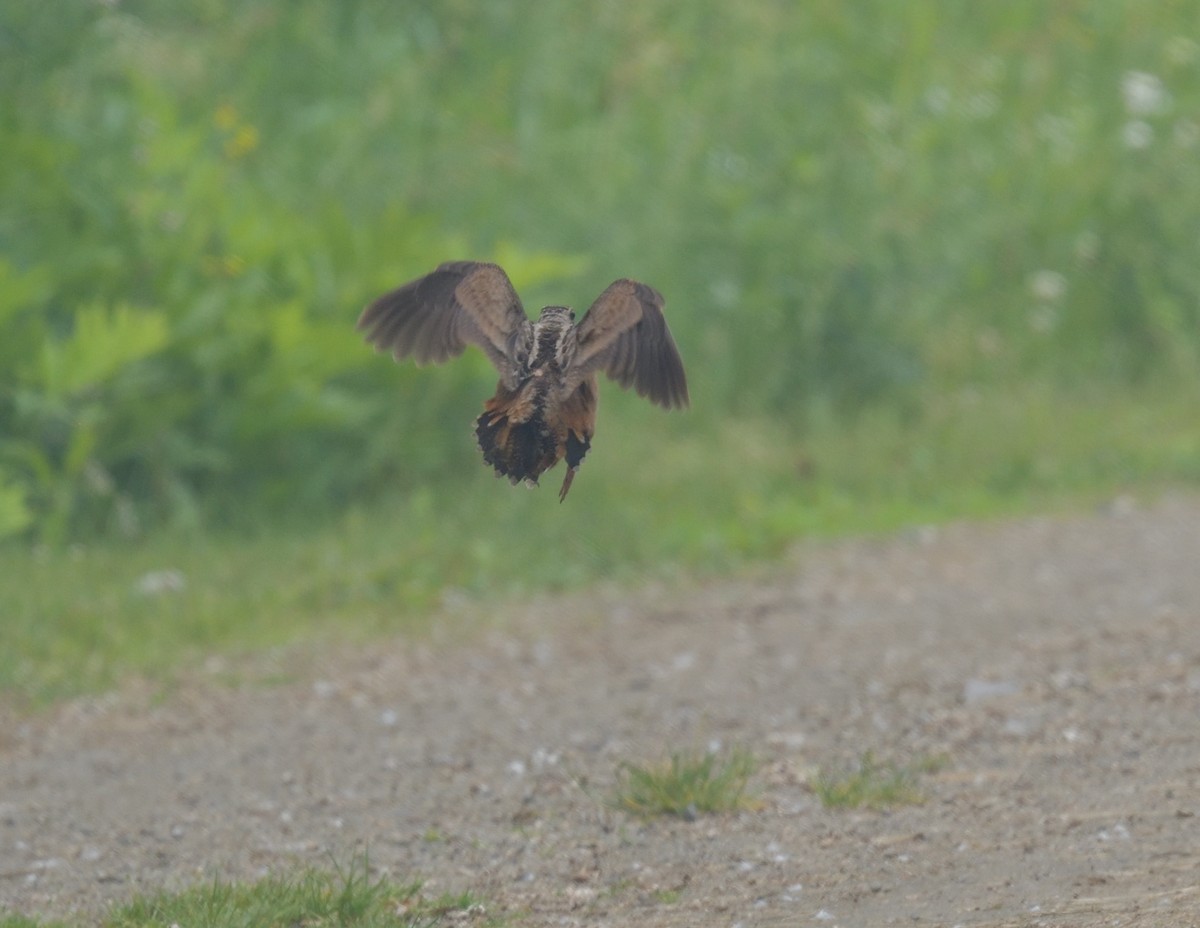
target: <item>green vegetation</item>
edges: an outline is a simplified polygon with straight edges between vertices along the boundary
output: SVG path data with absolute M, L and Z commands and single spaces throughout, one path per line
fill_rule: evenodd
M 918 776 L 945 768 L 949 759 L 943 756 L 921 757 L 905 765 L 879 762 L 867 751 L 854 770 L 839 773 L 821 772 L 814 781 L 812 787 L 824 806 L 832 808 L 863 808 L 880 809 L 895 805 L 921 803 L 925 799 L 917 784 Z
M 646 278 L 662 290 L 695 386 L 689 431 L 707 436 L 729 415 L 777 415 L 781 433 L 804 435 L 822 415 L 847 419 L 879 406 L 915 415 L 960 390 L 988 393 L 1039 380 L 1053 404 L 1061 391 L 1195 384 L 1200 340 L 1200 263 L 1194 261 L 1200 55 L 1187 5 L 1132 6 L 1111 0 L 1072 13 L 1032 0 L 950 10 L 937 3 L 679 4 L 662 0 L 627 7 L 553 0 L 529 17 L 516 5 L 189 1 L 51 5 L 15 0 L 0 15 L 0 144 L 0 518 L 6 532 L 58 542 L 103 531 L 140 533 L 148 523 L 211 524 L 302 509 L 326 514 L 383 487 L 458 484 L 473 465 L 466 427 L 492 380 L 480 357 L 434 374 L 373 358 L 352 330 L 358 308 L 374 294 L 451 256 L 497 257 L 533 302 L 553 296 L 582 304 L 619 274 Z
M 365 860 L 333 873 L 307 869 L 291 877 L 270 877 L 251 884 L 217 882 L 178 893 L 141 896 L 108 912 L 98 924 L 103 928 L 157 928 L 181 924 L 194 928 L 256 928 L 273 925 L 301 925 L 319 928 L 435 928 L 440 925 L 469 923 L 475 925 L 497 926 L 503 923 L 487 915 L 485 907 L 469 893 L 425 899 L 418 884 L 397 884 L 385 879 L 371 880 Z M 0 928 L 69 928 L 70 922 L 45 922 L 18 916 L 0 917 Z
M 33 702 L 110 685 L 131 673 L 163 679 L 211 654 L 417 628 L 447 599 L 515 596 L 587 583 L 729 569 L 783 552 L 798 538 L 1013 511 L 1200 480 L 1200 265 L 1194 258 L 1200 202 L 1200 50 L 1187 4 L 1133 5 L 1107 0 L 1074 11 L 1032 0 L 951 9 L 933 2 L 613 4 L 546 0 L 533 17 L 516 4 L 189 0 L 60 4 L 15 0 L 0 7 L 0 531 L 0 691 Z M 360 306 L 379 292 L 455 256 L 501 261 L 533 308 L 553 299 L 581 307 L 616 276 L 637 276 L 660 288 L 690 376 L 694 410 L 671 416 L 607 387 L 595 445 L 567 504 L 492 481 L 473 447 L 469 426 L 496 378 L 477 351 L 436 372 L 377 358 L 352 331 Z M 185 586 L 156 595 L 137 592 L 147 572 L 177 569 Z
M 301 641 L 354 643 L 378 634 L 420 633 L 442 609 L 486 617 L 496 603 L 605 580 L 634 584 L 651 578 L 673 583 L 687 574 L 725 572 L 784 553 L 797 538 L 889 530 L 961 516 L 985 517 L 1082 501 L 1099 502 L 1133 484 L 1149 488 L 1151 479 L 1190 480 L 1200 462 L 1200 423 L 1189 396 L 1164 397 L 1154 406 L 1114 394 L 1109 403 L 1044 404 L 1044 393 L 1029 389 L 946 402 L 918 423 L 881 409 L 843 425 L 833 421 L 801 438 L 784 434 L 772 421 L 743 421 L 694 435 L 685 416 L 667 419 L 653 439 L 637 421 L 637 399 L 614 395 L 605 401 L 610 423 L 584 466 L 568 503 L 560 505 L 552 491 L 508 487 L 479 465 L 462 475 L 454 491 L 429 486 L 373 504 L 358 501 L 324 525 L 274 521 L 243 535 L 158 531 L 146 541 L 10 548 L 0 559 L 0 691 L 33 704 L 108 687 L 133 674 L 165 684 L 215 654 L 258 652 Z M 176 570 L 182 586 L 165 576 L 159 593 L 141 591 L 156 572 Z
M 752 755 L 742 750 L 735 750 L 721 760 L 713 752 L 693 753 L 673 753 L 668 761 L 645 766 L 626 763 L 621 766 L 621 778 L 613 802 L 616 807 L 645 818 L 661 815 L 673 815 L 692 820 L 699 814 L 729 812 L 750 807 L 753 803 L 746 791 L 749 778 L 758 766 Z

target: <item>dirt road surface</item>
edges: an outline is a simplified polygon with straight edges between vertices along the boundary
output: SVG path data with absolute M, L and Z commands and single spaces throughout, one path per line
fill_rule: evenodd
M 467 635 L 454 617 L 435 642 L 394 641 L 321 658 L 288 683 L 224 685 L 196 678 L 160 702 L 132 692 L 77 702 L 32 718 L 0 715 L 0 910 L 54 916 L 94 913 L 135 893 L 348 861 L 365 851 L 375 872 L 424 879 L 429 893 L 471 890 L 516 926 L 1200 926 L 1200 498 L 1175 494 L 1143 505 L 1124 498 L 1093 514 L 913 531 L 895 538 L 809 546 L 762 575 L 684 590 L 599 591 L 510 608 Z M 761 807 L 731 815 L 640 822 L 607 803 L 622 763 L 710 745 L 751 750 L 762 762 L 753 782 Z M 824 808 L 810 787 L 812 770 L 851 767 L 864 753 L 899 762 L 945 754 L 949 765 L 921 779 L 925 803 L 877 811 Z

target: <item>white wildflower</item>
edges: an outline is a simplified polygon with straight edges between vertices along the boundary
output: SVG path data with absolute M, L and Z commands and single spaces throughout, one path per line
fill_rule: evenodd
M 1154 130 L 1145 120 L 1131 120 L 1125 124 L 1122 130 L 1122 140 L 1128 149 L 1141 150 L 1147 148 L 1153 142 Z
M 173 568 L 148 572 L 139 577 L 135 585 L 135 591 L 144 596 L 154 596 L 182 591 L 186 586 L 186 581 L 182 572 Z
M 1167 102 L 1167 92 L 1161 79 L 1152 73 L 1140 71 L 1128 71 L 1122 77 L 1121 90 L 1127 112 L 1135 116 L 1151 115 L 1163 111 Z
M 1053 302 L 1062 298 L 1067 288 L 1067 281 L 1064 275 L 1056 271 L 1050 270 L 1039 270 L 1030 277 L 1029 283 L 1030 289 L 1035 298 L 1044 302 Z

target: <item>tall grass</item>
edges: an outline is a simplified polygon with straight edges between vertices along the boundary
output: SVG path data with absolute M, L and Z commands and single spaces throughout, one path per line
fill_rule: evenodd
M 1073 502 L 1097 502 L 1130 489 L 1200 479 L 1200 426 L 1190 397 L 1106 395 L 1048 405 L 1042 389 L 944 398 L 929 417 L 915 421 L 884 411 L 818 426 L 801 437 L 771 418 L 727 423 L 718 430 L 692 430 L 686 417 L 658 418 L 632 397 L 607 398 L 597 442 L 566 503 L 557 503 L 553 472 L 540 490 L 513 488 L 474 465 L 453 482 L 348 505 L 339 516 L 318 523 L 303 513 L 238 533 L 158 531 L 143 540 L 8 549 L 0 561 L 0 692 L 25 704 L 107 687 L 133 674 L 164 684 L 207 663 L 210 655 L 259 651 L 307 639 L 357 641 L 382 633 L 421 633 L 447 605 L 478 620 L 502 605 L 538 591 L 568 589 L 599 582 L 677 581 L 698 573 L 720 573 L 785 553 L 797 538 L 884 531 L 955 517 L 986 517 Z

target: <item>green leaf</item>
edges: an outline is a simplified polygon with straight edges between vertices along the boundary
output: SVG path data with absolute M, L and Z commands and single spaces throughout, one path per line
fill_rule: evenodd
M 168 325 L 166 316 L 158 311 L 140 310 L 123 303 L 110 308 L 95 304 L 82 307 L 76 311 L 74 329 L 71 335 L 63 341 L 49 342 L 43 347 L 40 372 L 43 387 L 51 394 L 61 396 L 74 395 L 103 384 L 124 367 L 153 354 L 165 346 L 168 340 Z
M 26 271 L 19 270 L 10 262 L 0 256 L 0 327 L 18 310 L 44 302 L 51 289 L 52 277 L 50 269 L 47 265 L 38 265 Z
M 24 487 L 10 481 L 4 474 L 0 472 L 0 540 L 18 534 L 33 524 L 33 515 L 28 506 L 27 493 Z
M 338 373 L 360 367 L 371 358 L 371 354 L 364 351 L 362 339 L 350 324 L 342 320 L 334 322 L 315 321 L 307 315 L 304 307 L 298 300 L 278 305 L 270 312 L 267 320 L 274 358 L 272 363 L 280 367 L 281 374 L 292 380 L 299 376 L 316 381 L 322 381 Z

